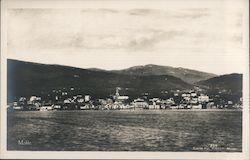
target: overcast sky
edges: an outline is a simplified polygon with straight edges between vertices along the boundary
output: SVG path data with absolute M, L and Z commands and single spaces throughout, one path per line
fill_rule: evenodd
M 201 3 L 194 6 L 178 7 L 166 5 L 165 7 L 135 6 L 120 8 L 112 6 L 96 7 L 89 7 L 70 9 L 8 9 L 8 25 L 7 42 L 8 58 L 51 64 L 59 64 L 86 68 L 121 69 L 137 65 L 154 64 L 194 69 L 218 74 L 222 74 L 236 72 L 243 72 L 245 66 L 242 63 L 246 57 L 242 51 L 243 47 L 243 12 L 241 6 L 233 7 L 229 7 L 222 3 L 209 6 Z

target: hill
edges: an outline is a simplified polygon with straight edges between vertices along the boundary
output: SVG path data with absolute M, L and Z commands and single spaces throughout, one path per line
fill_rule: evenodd
M 216 98 L 218 96 L 226 102 L 228 101 L 232 101 L 235 103 L 239 103 L 240 99 L 242 96 L 242 74 L 232 73 L 234 74 L 229 74 L 215 77 L 207 80 L 198 82 L 197 85 L 199 85 L 201 87 L 205 87 L 206 89 L 207 94 L 211 96 L 215 101 L 220 101 L 220 100 Z
M 236 93 L 237 92 L 242 92 L 242 74 L 232 73 L 234 74 L 231 74 L 219 76 L 205 80 L 206 81 L 201 81 L 196 84 L 202 85 L 208 87 L 208 89 L 219 90 L 224 90 Z
M 8 59 L 7 65 L 8 65 L 7 77 L 8 79 L 8 101 L 12 101 L 15 97 L 36 95 L 41 96 L 44 98 L 48 98 L 52 96 L 55 92 L 62 91 L 66 91 L 70 94 L 89 94 L 95 98 L 104 98 L 114 93 L 116 87 L 122 87 L 121 94 L 128 94 L 131 98 L 139 96 L 143 93 L 148 93 L 155 96 L 163 96 L 162 91 L 170 90 L 175 89 L 188 89 L 193 88 L 193 85 L 187 83 L 180 79 L 170 75 L 138 75 L 122 74 L 113 72 L 109 72 L 96 69 L 95 70 L 87 69 L 83 69 L 65 66 L 55 65 L 49 65 L 27 62 L 20 61 Z
M 216 76 L 215 74 L 203 72 L 182 68 L 177 68 L 166 66 L 155 65 L 149 64 L 150 65 L 141 66 L 137 66 L 122 70 L 115 70 L 111 71 L 114 73 L 118 73 L 128 75 L 168 75 L 173 76 L 179 78 L 188 83 L 192 84 L 202 80 L 205 80 Z

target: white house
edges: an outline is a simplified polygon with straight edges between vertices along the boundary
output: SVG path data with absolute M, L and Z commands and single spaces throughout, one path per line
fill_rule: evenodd
M 201 95 L 198 97 L 198 101 L 201 102 L 209 102 L 209 96 L 205 95 Z
M 133 103 L 132 103 L 134 107 L 134 109 L 144 109 L 148 108 L 148 103 L 146 102 L 142 99 L 138 98 L 139 99 L 135 99 Z

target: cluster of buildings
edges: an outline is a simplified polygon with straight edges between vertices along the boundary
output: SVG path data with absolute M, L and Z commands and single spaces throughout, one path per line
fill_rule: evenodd
M 193 90 L 183 91 L 178 90 L 174 93 L 172 97 L 164 99 L 156 97 L 152 98 L 148 98 L 145 96 L 131 100 L 128 95 L 120 95 L 119 90 L 120 92 L 121 88 L 117 87 L 114 95 L 108 98 L 102 99 L 92 99 L 90 95 L 82 95 L 80 94 L 72 96 L 68 96 L 66 92 L 62 92 L 63 100 L 60 96 L 56 95 L 53 100 L 47 102 L 43 101 L 41 97 L 36 96 L 32 96 L 28 99 L 24 97 L 20 97 L 19 100 L 13 102 L 9 104 L 9 110 L 43 111 L 62 110 L 124 110 L 128 109 L 139 110 L 146 109 L 150 110 L 171 109 L 225 109 L 225 108 L 232 109 L 242 109 L 242 103 L 233 103 L 232 101 L 228 101 L 223 104 L 216 104 L 212 98 L 205 94 L 199 93 Z M 242 102 L 242 98 L 240 101 Z

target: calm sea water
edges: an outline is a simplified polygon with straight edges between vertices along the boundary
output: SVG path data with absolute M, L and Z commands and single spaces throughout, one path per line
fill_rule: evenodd
M 35 150 L 58 151 L 180 151 L 225 152 L 241 152 L 242 148 L 242 111 L 144 111 L 66 111 L 44 112 L 8 112 L 8 135 L 7 144 L 8 150 Z

